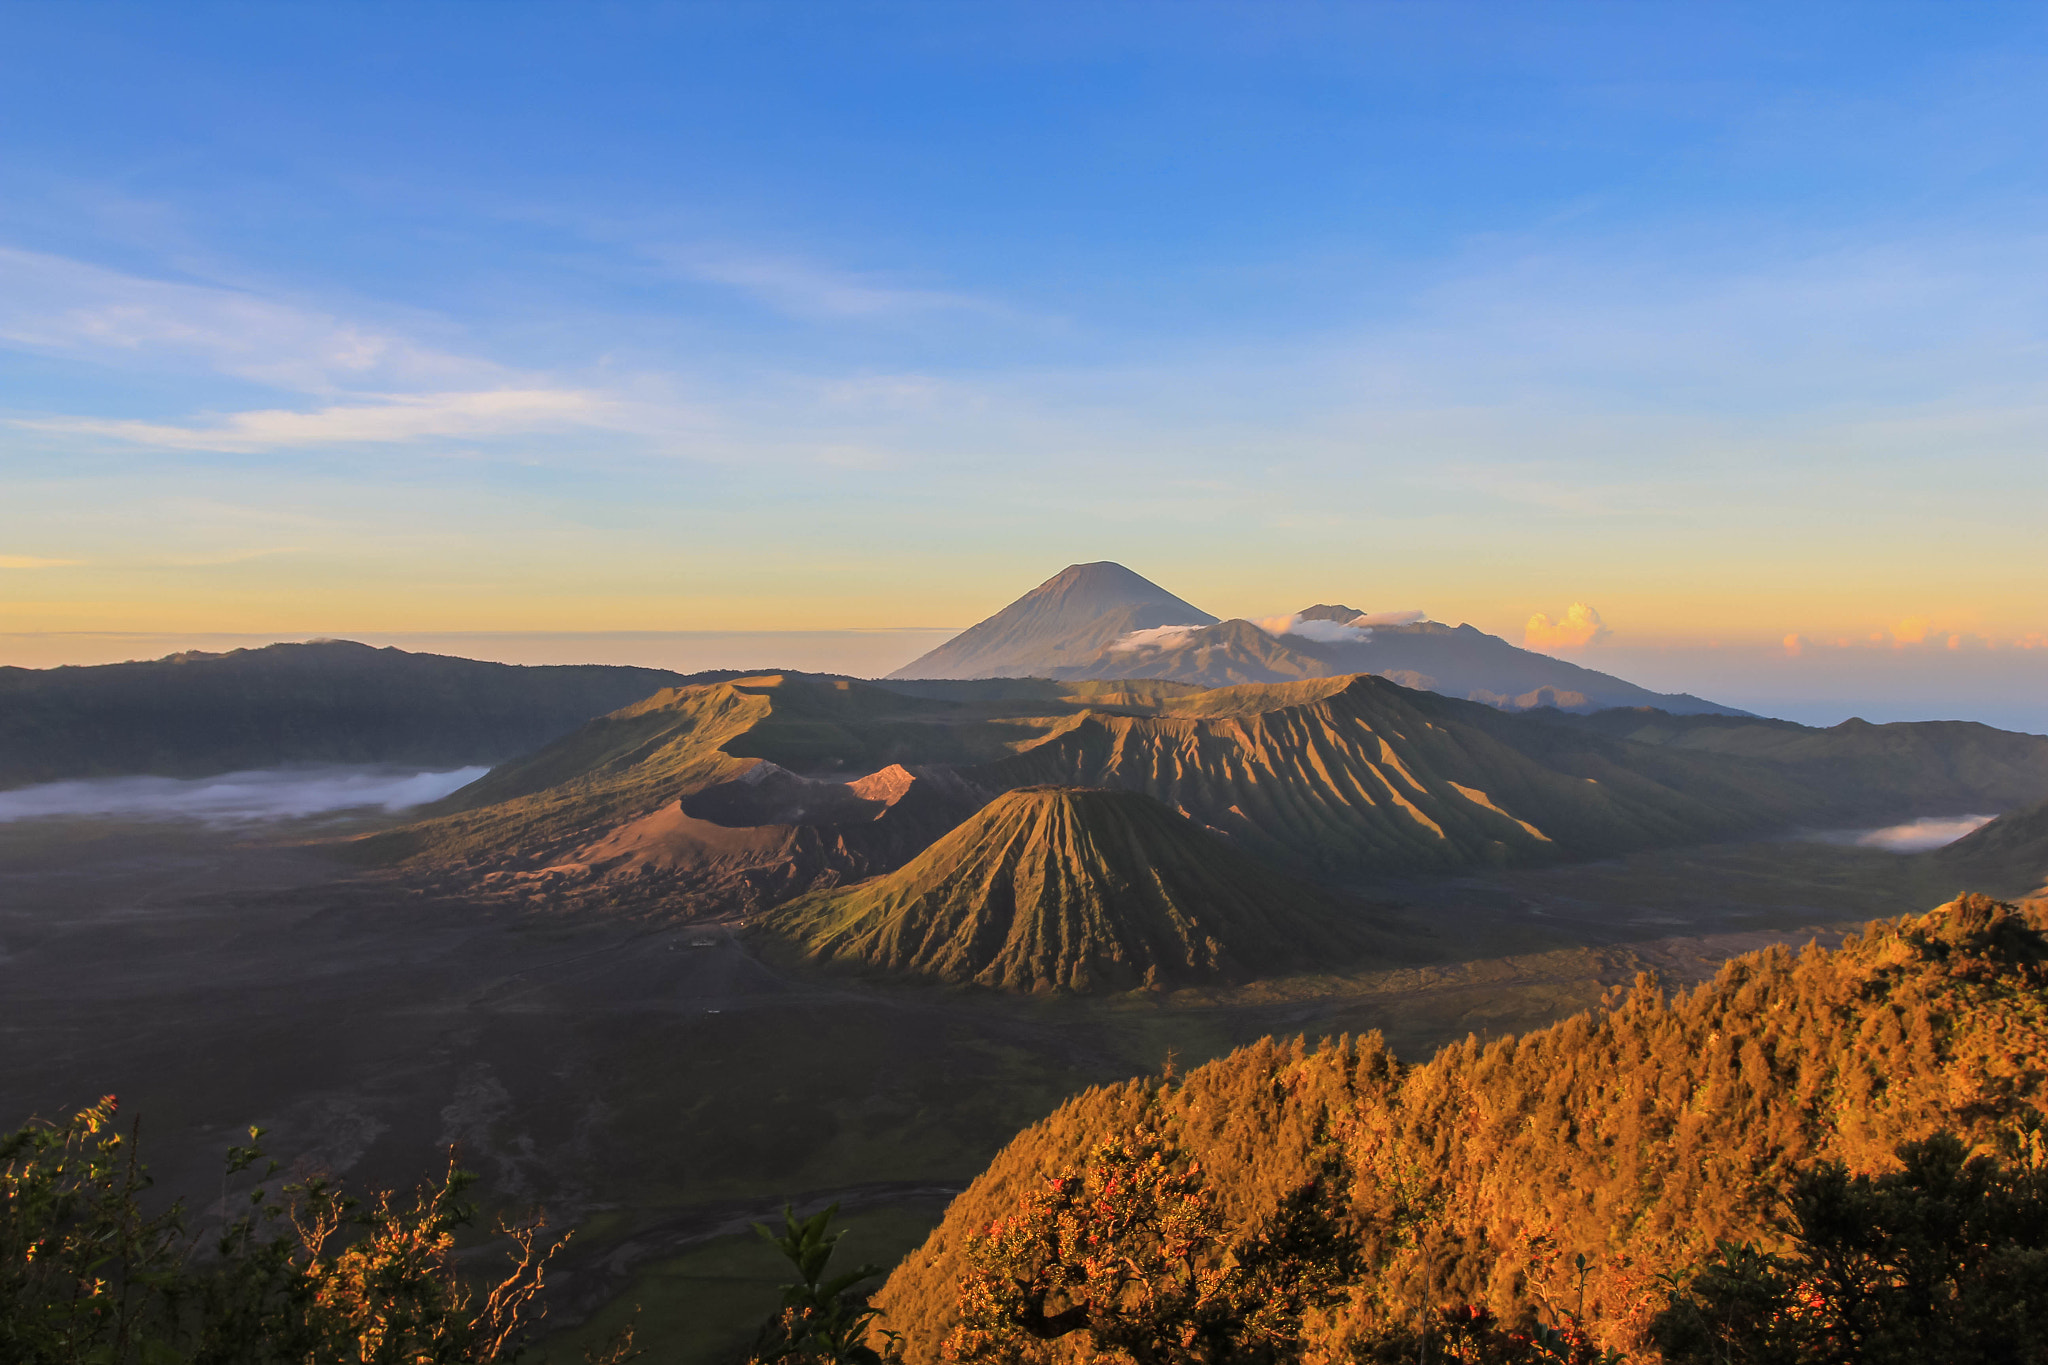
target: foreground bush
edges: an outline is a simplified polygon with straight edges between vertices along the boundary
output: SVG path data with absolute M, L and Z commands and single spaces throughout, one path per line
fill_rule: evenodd
M 1800 1174 L 1786 1198 L 1786 1250 L 1772 1254 L 1749 1243 L 1723 1243 L 1652 1325 L 1666 1359 L 1680 1365 L 1741 1362 L 1745 1365 L 1909 1365 L 1937 1361 L 1959 1365 L 2048 1359 L 2048 1174 L 2040 1163 L 2039 1132 L 2027 1133 L 2030 1161 L 2014 1167 L 1982 1154 L 1974 1157 L 1950 1134 L 1901 1147 L 1895 1173 L 1852 1175 L 1839 1163 L 1824 1163 Z
M 463 1196 L 474 1177 L 451 1164 L 445 1176 L 406 1197 L 380 1191 L 360 1202 L 318 1177 L 272 1191 L 266 1183 L 279 1171 L 252 1142 L 229 1152 L 227 1172 L 250 1186 L 210 1237 L 199 1235 L 182 1203 L 152 1216 L 141 1205 L 150 1181 L 133 1141 L 114 1130 L 115 1100 L 109 1096 L 65 1123 L 32 1123 L 0 1140 L 0 1360 L 14 1365 L 497 1365 L 516 1356 L 538 1316 L 535 1303 L 548 1261 L 562 1242 L 545 1243 L 542 1218 L 496 1228 L 511 1246 L 503 1277 L 481 1292 L 467 1286 L 454 1269 L 455 1233 L 474 1217 Z
M 971 1240 L 959 1289 L 960 1321 L 943 1348 L 951 1361 L 1005 1365 L 1051 1359 L 1053 1344 L 1073 1336 L 1086 1355 L 1150 1365 L 1204 1365 L 1208 1362 L 1282 1360 L 1298 1355 L 1304 1315 L 1335 1302 L 1361 1269 L 1359 1241 L 1342 1223 L 1341 1182 L 1327 1174 L 1290 1192 L 1273 1214 L 1252 1226 L 1229 1226 L 1204 1183 L 1202 1170 L 1156 1128 L 1142 1126 L 1098 1144 L 1075 1172 L 1054 1179 Z

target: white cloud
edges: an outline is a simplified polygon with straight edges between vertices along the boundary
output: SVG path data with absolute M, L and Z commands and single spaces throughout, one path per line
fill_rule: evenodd
M 116 364 L 193 361 L 224 374 L 299 392 L 331 393 L 354 387 L 473 386 L 505 382 L 501 367 L 427 347 L 401 335 L 229 288 L 142 278 L 63 257 L 0 247 L 0 344 Z
M 474 438 L 571 427 L 608 425 L 615 408 L 604 396 L 589 391 L 558 389 L 508 389 L 471 392 L 377 395 L 374 402 L 333 405 L 309 412 L 263 410 L 231 414 L 209 426 L 82 418 L 22 419 L 14 424 L 28 429 L 102 436 L 137 444 L 174 449 L 237 452 L 338 444 L 407 442 L 431 437 Z
M 1372 638 L 1372 630 L 1354 624 L 1318 619 L 1296 621 L 1286 632 L 1318 643 L 1364 643 Z
M 1584 602 L 1576 602 L 1554 623 L 1546 613 L 1537 613 L 1530 618 L 1525 628 L 1525 645 L 1532 649 L 1575 649 L 1580 648 L 1610 633 L 1596 610 Z
M 313 396 L 315 403 L 145 420 L 63 414 L 12 419 L 19 429 L 107 438 L 154 448 L 235 453 L 348 444 L 388 444 L 594 428 L 656 437 L 701 436 L 707 420 L 657 376 L 609 376 L 602 387 L 569 384 L 422 345 L 402 335 L 226 288 L 146 279 L 63 258 L 0 247 L 0 345 L 175 373 L 182 364 Z
M 1293 635 L 1319 643 L 1364 643 L 1372 639 L 1373 627 L 1411 624 L 1426 619 L 1426 614 L 1418 610 L 1394 610 L 1359 614 L 1346 622 L 1317 618 L 1304 618 L 1299 613 L 1260 619 L 1254 623 L 1271 636 Z
M 1111 652 L 1134 652 L 1147 649 L 1171 650 L 1181 648 L 1191 643 L 1190 636 L 1204 627 L 1190 625 L 1170 625 L 1130 632 L 1121 637 L 1109 646 Z

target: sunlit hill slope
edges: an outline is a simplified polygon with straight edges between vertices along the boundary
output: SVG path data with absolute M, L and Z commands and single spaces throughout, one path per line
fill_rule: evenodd
M 1142 790 L 1275 861 L 1318 873 L 1533 862 L 1722 836 L 1756 827 L 1767 815 L 1743 799 L 1742 774 L 1711 761 L 1668 763 L 1652 751 L 1569 736 L 1479 706 L 1415 692 L 1376 677 L 1357 677 L 1218 689 L 1168 703 L 1151 716 L 1084 713 L 1055 724 L 1042 741 L 976 774 L 988 786 L 1063 783 Z
M 847 680 L 765 675 L 668 690 L 596 721 L 458 792 L 425 821 L 356 842 L 352 852 L 365 861 L 402 863 L 443 889 L 484 890 L 559 902 L 599 895 L 615 909 L 658 907 L 670 912 L 743 909 L 899 865 L 983 800 L 948 773 L 902 767 L 897 758 L 961 761 L 1004 750 L 999 736 L 949 702 L 904 696 Z M 795 769 L 866 775 L 855 783 L 799 776 Z
M 1612 1348 L 1635 1349 L 1664 1275 L 1692 1264 L 1721 1238 L 1769 1240 L 1788 1171 L 1818 1159 L 1838 1159 L 1859 1172 L 1888 1168 L 1895 1144 L 1949 1130 L 2011 1158 L 2022 1131 L 2048 1116 L 2048 916 L 1970 896 L 1921 918 L 1877 923 L 1835 952 L 1774 950 L 1732 960 L 1710 984 L 1668 1000 L 1647 978 L 1613 1008 L 1519 1037 L 1449 1047 L 1418 1065 L 1402 1065 L 1375 1036 L 1316 1046 L 1267 1039 L 1198 1069 L 1174 1085 L 1143 1081 L 1087 1092 L 1017 1137 L 955 1203 L 925 1245 L 899 1266 L 876 1299 L 916 1365 L 932 1365 L 954 1320 L 964 1239 L 1017 1208 L 1024 1194 L 1074 1169 L 1093 1143 L 1145 1121 L 1165 1127 L 1233 1216 L 1254 1223 L 1335 1159 L 1375 1269 L 1310 1336 L 1309 1357 L 1341 1359 L 1359 1336 L 1451 1304 L 1483 1303 L 1510 1321 L 1577 1296 L 1574 1257 L 1586 1257 L 1585 1312 Z M 1073 1359 L 1071 1338 L 1048 1358 Z
M 1204 690 L 1167 682 L 984 680 L 875 683 L 778 673 L 666 689 L 494 771 L 417 824 L 357 844 L 360 857 L 403 865 L 435 887 L 669 913 L 742 911 L 895 870 L 997 794 L 1026 786 L 1079 786 L 1142 792 L 1277 868 L 1338 882 L 1393 872 L 1580 859 L 1808 826 L 1830 827 L 1973 809 L 2000 811 L 2048 796 L 2048 740 L 1967 726 L 1845 726 L 1826 731 L 1745 719 L 1696 724 L 1657 713 L 1512 714 L 1363 676 Z
M 1016 990 L 1115 989 L 1216 981 L 1352 958 L 1389 938 L 1366 923 L 1361 910 L 1273 870 L 1137 791 L 1028 787 L 1001 795 L 899 870 L 849 889 L 811 893 L 768 915 L 765 932 L 794 946 L 806 959 Z

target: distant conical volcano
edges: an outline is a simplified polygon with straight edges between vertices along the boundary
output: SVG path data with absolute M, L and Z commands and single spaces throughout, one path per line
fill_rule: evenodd
M 1129 791 L 1044 787 L 1007 792 L 896 872 L 853 887 L 805 896 L 772 913 L 767 928 L 812 959 L 1015 990 L 1102 991 L 1231 979 L 1354 957 L 1387 937 L 1326 893 L 1279 873 L 1150 797 Z
M 889 676 L 897 678 L 952 678 L 1061 676 L 1061 670 L 1093 662 L 1130 633 L 1174 626 L 1207 627 L 1218 620 L 1127 568 L 1109 561 L 1070 566 L 989 618 Z
M 1517 711 L 1543 707 L 1586 712 L 1611 707 L 1652 707 L 1676 714 L 1711 712 L 1749 714 L 1689 695 L 1657 693 L 1602 672 L 1521 648 L 1466 624 L 1452 627 L 1402 612 L 1373 616 L 1343 605 L 1317 604 L 1287 618 L 1221 621 L 1116 563 L 1073 565 L 1002 610 L 889 676 L 896 679 L 964 679 L 1032 676 L 1053 679 L 1157 679 L 1211 687 L 1372 673 L 1404 685 Z

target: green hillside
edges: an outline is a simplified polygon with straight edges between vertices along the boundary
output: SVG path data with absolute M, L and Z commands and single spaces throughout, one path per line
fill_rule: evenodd
M 1581 1293 L 1574 1258 L 1585 1257 L 1582 1306 L 1602 1346 L 1635 1351 L 1661 1298 L 1659 1276 L 1683 1272 L 1724 1238 L 1772 1241 L 1789 1172 L 1826 1158 L 1863 1172 L 1890 1168 L 1895 1145 L 1947 1130 L 2011 1161 L 2048 1114 L 2048 913 L 1968 897 L 1925 916 L 1878 922 L 1834 952 L 1769 950 L 1730 961 L 1712 982 L 1669 1000 L 1647 977 L 1612 1007 L 1515 1038 L 1450 1046 L 1416 1066 L 1390 1056 L 1377 1035 L 1307 1046 L 1268 1038 L 1168 1083 L 1141 1081 L 1086 1092 L 1017 1137 L 954 1203 L 927 1243 L 901 1264 L 875 1298 L 913 1365 L 933 1365 L 958 1314 L 956 1292 L 967 1242 L 1072 1170 L 1099 1141 L 1140 1128 L 1160 1130 L 1180 1148 L 1232 1220 L 1251 1227 L 1310 1181 L 1338 1179 L 1372 1268 L 1340 1307 L 1311 1328 L 1307 1359 L 1349 1359 L 1362 1338 L 1422 1322 L 1440 1306 L 1485 1305 L 1510 1323 L 1571 1306 Z M 1058 1342 L 1043 1359 L 1078 1359 L 1079 1337 Z
M 2002 815 L 1959 841 L 1921 856 L 1925 863 L 1952 877 L 1955 881 L 1992 894 L 2019 895 L 2048 891 L 2048 800 Z
M 808 960 L 1022 991 L 1101 991 L 1235 979 L 1316 963 L 1353 959 L 1386 937 L 1324 892 L 1279 875 L 1145 795 L 1132 792 L 1047 787 L 1005 793 L 896 872 L 851 888 L 813 893 L 775 911 L 764 931 L 794 946 Z
M 1825 797 L 1835 818 L 1885 820 L 1909 815 L 2010 810 L 2048 797 L 2048 737 L 2000 730 L 1975 722 L 1949 721 L 1871 723 L 1855 718 L 1824 729 L 1784 721 L 1713 715 L 1675 716 L 1647 709 L 1616 709 L 1581 717 L 1545 716 L 1551 724 L 1580 733 L 1594 733 L 1678 752 L 1719 755 L 1766 764 Z

